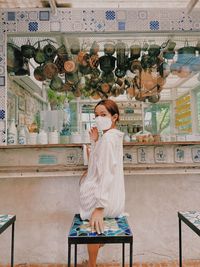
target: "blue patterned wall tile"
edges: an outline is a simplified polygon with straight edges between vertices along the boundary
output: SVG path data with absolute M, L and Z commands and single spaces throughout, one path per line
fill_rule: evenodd
M 51 21 L 50 24 L 50 30 L 53 31 L 60 31 L 61 27 L 60 22 L 58 21 Z
M 72 31 L 72 23 L 71 22 L 63 21 L 61 24 L 61 32 L 67 32 L 65 31 L 70 32 Z
M 5 110 L 0 109 L 0 120 L 6 119 L 5 118 Z
M 73 30 L 76 31 L 82 31 L 83 27 L 83 24 L 79 21 L 75 22 L 73 24 Z
M 9 32 L 16 32 L 17 30 L 17 26 L 16 22 L 7 22 L 6 27 L 6 31 Z
M 71 21 L 71 10 L 61 10 L 60 13 L 60 17 L 59 15 L 60 21 Z
M 10 21 L 15 21 L 16 17 L 16 13 L 14 12 L 8 12 L 7 15 L 7 20 Z
M 193 162 L 198 163 L 196 162 L 200 162 L 200 147 L 193 147 L 191 150 L 192 154 L 192 158 Z
M 140 10 L 139 9 L 138 14 L 137 16 L 139 20 L 144 20 L 148 19 L 148 12 L 145 10 Z
M 0 75 L 1 75 L 5 74 L 5 70 L 4 66 L 0 66 Z
M 5 130 L 1 131 L 0 132 L 0 144 L 3 143 L 3 145 L 6 141 L 6 137 Z
M 103 21 L 96 21 L 95 24 L 95 30 L 98 31 L 105 31 L 105 22 Z
M 107 10 L 105 13 L 105 16 L 106 20 L 115 20 L 116 16 L 116 15 L 115 11 L 111 10 Z
M 16 15 L 17 21 L 28 21 L 28 12 L 24 11 L 20 11 L 19 13 L 18 11 Z
M 36 21 L 38 18 L 38 12 L 36 11 L 30 11 L 32 12 L 28 12 L 28 19 L 32 21 Z
M 120 21 L 119 23 L 118 21 L 118 30 L 123 31 L 125 31 L 126 27 L 126 23 L 124 21 Z
M 0 86 L 5 86 L 5 76 L 0 76 Z
M 127 17 L 127 11 L 123 10 L 119 10 L 121 11 L 117 11 L 116 14 L 116 20 L 119 21 L 126 21 Z
M 73 9 L 75 10 L 72 10 L 71 15 L 71 20 L 74 22 L 82 20 L 83 13 L 82 15 L 82 10 L 77 9 Z
M 42 21 L 38 22 L 38 30 L 41 32 L 50 32 L 50 21 Z
M 107 21 L 106 20 L 105 31 L 117 31 L 118 30 L 117 26 L 119 25 L 114 21 Z
M 31 32 L 34 32 L 38 31 L 38 22 L 29 22 L 28 26 L 28 30 Z
M 200 21 L 194 21 L 192 27 L 194 30 L 200 30 Z
M 160 27 L 159 22 L 160 21 L 154 20 L 152 21 L 150 21 L 149 24 L 149 28 L 154 31 L 155 30 L 159 30 Z
M 50 12 L 48 11 L 40 11 L 39 14 L 39 20 L 42 21 L 49 21 L 50 17 Z

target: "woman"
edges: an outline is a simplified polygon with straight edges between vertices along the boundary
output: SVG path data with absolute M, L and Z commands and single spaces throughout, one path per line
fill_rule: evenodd
M 116 129 L 116 123 L 119 119 L 119 110 L 117 104 L 111 100 L 102 100 L 96 105 L 94 110 L 95 114 L 95 119 L 97 127 L 93 127 L 90 132 L 91 146 L 91 151 L 89 156 L 88 171 L 81 177 L 80 186 L 80 215 L 83 220 L 88 219 L 92 230 L 100 234 L 104 232 L 104 228 L 103 217 L 109 217 L 113 218 L 122 215 L 124 211 L 125 197 L 123 165 L 123 133 Z M 88 250 L 89 258 L 88 267 L 95 267 L 98 251 L 101 245 L 97 244 L 88 244 Z M 99 137 L 98 130 L 103 132 L 102 138 Z

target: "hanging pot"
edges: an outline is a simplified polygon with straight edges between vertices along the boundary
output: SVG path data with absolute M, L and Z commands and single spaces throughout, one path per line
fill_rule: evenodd
M 87 66 L 79 65 L 79 72 L 83 74 L 84 75 L 90 74 L 91 70 L 90 66 Z
M 181 63 L 182 64 L 190 64 L 190 61 L 195 57 L 196 53 L 196 47 L 190 46 L 187 46 L 183 47 L 179 49 L 178 50 L 178 57 L 177 62 Z
M 141 62 L 138 60 L 133 60 L 130 65 L 130 69 L 132 73 L 135 73 L 143 71 L 142 70 Z
M 97 54 L 99 51 L 99 46 L 97 42 L 95 40 L 92 44 L 92 45 L 90 49 L 90 56 L 94 55 L 98 55 Z
M 102 81 L 106 83 L 110 83 L 114 82 L 115 76 L 114 78 L 114 73 L 113 72 L 107 73 L 102 72 L 101 77 Z
M 35 51 L 36 53 L 35 47 L 31 45 L 30 40 L 28 40 L 26 45 L 22 45 L 21 48 L 22 55 L 26 58 L 30 58 L 29 59 L 34 57 L 35 55 Z
M 62 58 L 64 61 L 68 60 L 68 56 L 69 57 L 65 46 L 63 45 L 61 45 L 57 50 L 56 52 L 59 58 Z
M 80 51 L 81 49 L 80 48 L 80 44 L 78 39 L 76 38 L 72 38 L 71 43 L 70 50 L 73 55 L 77 55 Z
M 95 78 L 98 78 L 100 76 L 101 72 L 98 68 L 92 68 L 91 71 L 91 76 Z
M 70 73 L 74 73 L 77 69 L 77 67 L 76 63 L 72 60 L 71 59 L 64 62 L 64 68 L 66 72 L 70 74 Z
M 125 69 L 126 63 L 127 63 L 126 60 L 126 47 L 125 43 L 121 42 L 118 42 L 116 46 L 117 62 L 117 67 L 120 69 Z
M 75 85 L 79 82 L 79 78 L 77 70 L 76 72 L 72 73 L 66 73 L 65 76 L 65 81 L 70 83 L 74 85 Z
M 7 69 L 9 73 L 12 72 L 16 72 L 21 68 L 22 68 L 24 63 L 23 58 L 23 56 L 21 52 L 18 47 L 11 43 L 8 43 L 7 46 Z
M 176 75 L 177 75 L 177 74 L 180 70 L 182 66 L 183 65 L 177 62 L 174 63 L 173 62 L 170 66 L 170 68 L 171 74 Z
M 158 94 L 151 96 L 148 97 L 148 101 L 152 103 L 157 103 L 160 99 L 160 95 Z
M 91 68 L 97 68 L 99 65 L 99 57 L 96 53 L 96 55 L 91 55 L 89 59 L 89 64 Z
M 116 58 L 112 56 L 111 56 L 106 55 L 102 56 L 99 58 L 100 68 L 103 72 L 108 73 L 112 72 L 114 70 L 115 66 L 115 64 Z
M 104 52 L 106 55 L 110 55 L 110 56 L 114 54 L 115 52 L 115 45 L 112 43 L 105 43 L 104 46 Z
M 186 78 L 192 73 L 192 69 L 191 69 L 190 65 L 183 65 L 183 67 L 182 65 L 180 69 L 177 73 L 177 76 L 181 78 Z
M 62 91 L 63 83 L 62 79 L 58 76 L 57 76 L 53 78 L 50 83 L 49 86 L 52 90 L 58 91 Z
M 175 51 L 174 51 L 176 44 L 174 41 L 169 40 L 167 43 L 167 45 L 164 50 L 163 53 L 163 57 L 166 59 L 173 59 L 174 55 L 175 55 Z
M 200 70 L 200 56 L 196 56 L 198 57 L 195 57 L 191 63 L 190 68 L 191 66 L 192 71 L 197 72 L 199 72 Z
M 35 62 L 39 64 L 43 64 L 45 62 L 46 58 L 44 52 L 40 47 L 40 42 L 38 42 L 38 48 L 36 50 L 34 57 Z
M 135 97 L 136 93 L 136 91 L 134 87 L 130 87 L 126 89 L 127 95 L 129 99 L 133 99 L 131 98 Z
M 149 46 L 148 51 L 148 55 L 151 57 L 158 57 L 159 56 L 161 47 L 159 45 L 153 44 Z
M 58 69 L 58 73 L 61 74 L 65 73 L 64 64 L 65 61 L 62 57 L 58 56 L 55 61 L 54 63 L 57 67 Z
M 130 46 L 130 60 L 138 59 L 140 56 L 141 50 L 141 46 L 136 44 L 134 44 Z
M 46 80 L 46 76 L 44 74 L 43 70 L 43 66 L 42 65 L 37 67 L 36 67 L 34 71 L 34 76 L 36 80 L 41 81 L 41 82 Z
M 43 49 L 44 55 L 45 53 L 46 60 L 51 60 L 53 61 L 56 55 L 56 49 L 53 45 L 49 43 L 50 44 L 45 45 Z
M 56 64 L 49 62 L 45 64 L 43 68 L 43 72 L 46 78 L 51 79 L 56 76 L 58 75 L 58 69 L 56 65 Z
M 30 76 L 30 70 L 28 62 L 27 58 L 26 60 L 25 58 L 23 66 L 17 71 L 15 73 L 16 76 L 22 76 L 26 75 Z

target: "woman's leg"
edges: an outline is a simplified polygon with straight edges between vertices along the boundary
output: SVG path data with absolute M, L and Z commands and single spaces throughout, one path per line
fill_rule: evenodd
M 89 256 L 88 267 L 96 267 L 96 263 L 99 247 L 100 249 L 100 244 L 88 244 L 88 254 Z

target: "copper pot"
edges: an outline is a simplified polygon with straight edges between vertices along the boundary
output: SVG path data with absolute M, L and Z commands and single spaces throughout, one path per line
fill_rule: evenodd
M 70 74 L 70 73 L 74 73 L 77 69 L 77 65 L 76 65 L 75 61 L 74 61 L 71 59 L 64 62 L 64 68 L 66 72 Z
M 56 64 L 49 62 L 45 64 L 43 70 L 43 72 L 46 78 L 51 79 L 58 75 L 58 69 L 56 65 Z
M 34 71 L 34 75 L 35 79 L 42 82 L 42 81 L 46 80 L 46 76 L 44 74 L 43 70 L 43 66 L 41 66 L 43 65 L 36 67 Z

